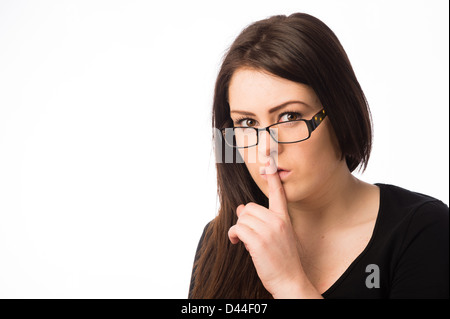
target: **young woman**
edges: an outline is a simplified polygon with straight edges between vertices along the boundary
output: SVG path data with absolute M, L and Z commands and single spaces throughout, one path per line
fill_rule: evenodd
M 254 23 L 242 31 L 228 51 L 217 78 L 213 107 L 213 128 L 224 134 L 214 136 L 216 143 L 218 190 L 220 205 L 218 216 L 206 226 L 197 249 L 189 294 L 189 298 L 449 298 L 449 284 L 448 207 L 437 199 L 391 185 L 379 184 L 371 185 L 356 178 L 350 173 L 360 166 L 364 170 L 368 162 L 372 141 L 370 112 L 364 95 L 345 52 L 335 35 L 323 22 L 309 15 L 297 13 L 290 16 L 276 16 Z M 234 161 L 224 160 L 231 150 Z

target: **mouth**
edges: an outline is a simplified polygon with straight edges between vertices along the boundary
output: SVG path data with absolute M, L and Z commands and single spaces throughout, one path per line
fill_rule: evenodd
M 277 172 L 281 180 L 282 181 L 286 180 L 289 175 L 290 175 L 291 171 L 280 167 L 278 167 L 277 170 Z M 264 171 L 261 171 L 261 177 L 265 180 L 267 180 L 267 177 Z

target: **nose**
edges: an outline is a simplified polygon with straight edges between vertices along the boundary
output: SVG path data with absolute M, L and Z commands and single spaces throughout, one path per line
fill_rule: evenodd
M 272 136 L 276 138 L 277 134 L 276 129 L 270 132 L 266 131 L 268 130 L 259 132 L 258 149 L 258 155 L 261 163 L 265 163 L 267 160 L 269 156 L 276 157 L 278 156 L 279 150 L 279 146 L 278 144 Z

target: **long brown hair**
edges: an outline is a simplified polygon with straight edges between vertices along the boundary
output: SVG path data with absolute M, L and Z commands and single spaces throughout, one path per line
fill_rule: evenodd
M 289 16 L 278 15 L 254 23 L 245 28 L 235 40 L 225 56 L 216 81 L 213 105 L 212 127 L 216 129 L 232 126 L 228 101 L 228 89 L 232 75 L 238 68 L 247 67 L 266 71 L 283 78 L 310 86 L 315 92 L 325 109 L 339 144 L 342 156 L 351 172 L 359 166 L 364 170 L 369 159 L 372 139 L 372 130 L 370 112 L 365 96 L 358 82 L 346 53 L 334 33 L 320 20 L 307 14 L 297 13 Z M 250 256 L 242 244 L 232 245 L 228 238 L 228 229 L 238 221 L 235 212 L 238 205 L 254 202 L 267 207 L 269 201 L 253 180 L 242 160 L 227 164 L 224 157 L 229 147 L 214 135 L 216 155 L 217 187 L 220 205 L 218 214 L 207 228 L 194 265 L 192 298 L 271 298 L 258 277 Z M 234 152 L 233 157 L 238 158 L 240 153 Z

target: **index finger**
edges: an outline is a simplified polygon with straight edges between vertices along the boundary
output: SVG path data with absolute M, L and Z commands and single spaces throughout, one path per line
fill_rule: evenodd
M 268 183 L 269 203 L 269 209 L 275 212 L 284 214 L 288 214 L 287 206 L 287 202 L 285 194 L 277 169 L 275 162 L 271 156 L 266 166 L 266 174 Z

